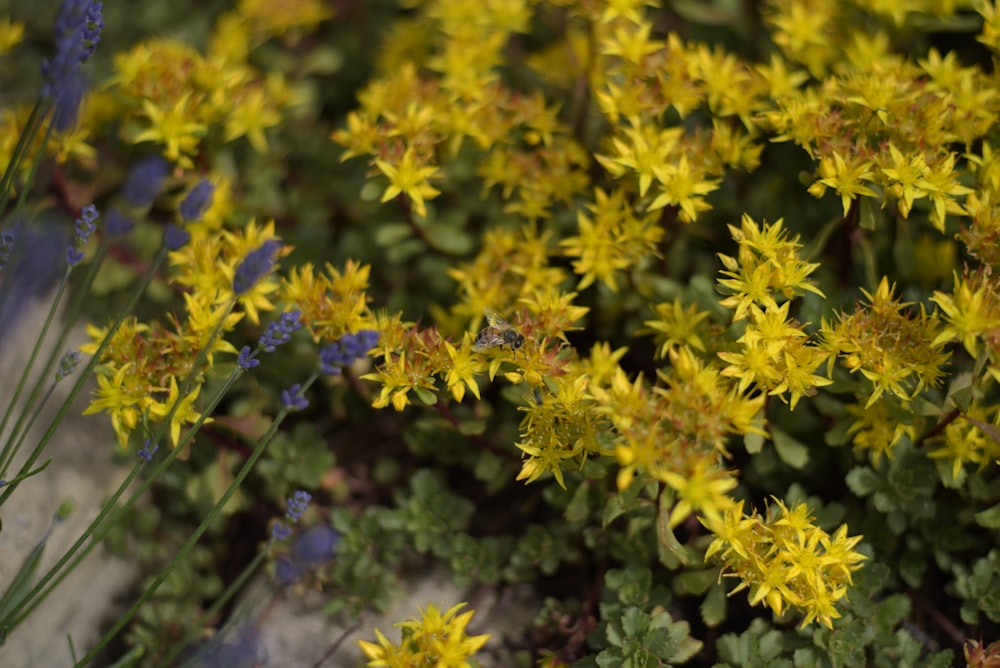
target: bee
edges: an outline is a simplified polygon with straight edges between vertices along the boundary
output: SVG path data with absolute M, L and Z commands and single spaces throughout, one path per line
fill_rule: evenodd
M 508 324 L 506 320 L 490 309 L 486 308 L 484 312 L 488 322 L 487 326 L 481 329 L 473 345 L 473 351 L 481 352 L 498 347 L 502 350 L 504 346 L 509 346 L 512 351 L 518 350 L 523 346 L 525 337 Z

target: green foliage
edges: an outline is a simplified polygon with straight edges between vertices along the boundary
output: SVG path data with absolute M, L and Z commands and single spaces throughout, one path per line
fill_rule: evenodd
M 693 657 L 702 648 L 702 643 L 689 637 L 689 625 L 685 622 L 675 622 L 667 612 L 649 615 L 636 608 L 627 608 L 621 617 L 610 622 L 606 630 L 608 643 L 613 647 L 600 652 L 595 659 L 596 664 L 602 668 L 617 666 L 636 668 L 684 663 Z
M 335 466 L 335 457 L 321 437 L 309 423 L 298 424 L 289 434 L 280 434 L 270 445 L 267 458 L 261 462 L 257 471 L 259 479 L 266 489 L 266 497 L 276 501 L 284 497 L 289 489 L 317 489 L 324 473 Z
M 399 523 L 395 513 L 384 508 L 371 506 L 357 517 L 342 508 L 333 512 L 332 525 L 341 534 L 336 559 L 331 568 L 330 582 L 341 594 L 330 599 L 325 610 L 332 614 L 347 610 L 353 616 L 368 608 L 385 609 L 400 589 L 400 568 L 403 564 L 409 536 L 398 529 Z
M 685 663 L 700 651 L 703 643 L 690 637 L 690 628 L 686 622 L 674 620 L 664 609 L 671 599 L 663 588 L 653 586 L 651 572 L 646 569 L 613 570 L 606 573 L 605 582 L 609 599 L 601 604 L 601 618 L 608 621 L 590 636 L 590 644 L 599 651 L 595 658 L 577 665 L 642 667 Z

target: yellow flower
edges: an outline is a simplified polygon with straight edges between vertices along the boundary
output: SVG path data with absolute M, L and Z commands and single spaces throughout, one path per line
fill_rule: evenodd
M 855 450 L 871 449 L 871 459 L 874 465 L 878 465 L 883 454 L 891 460 L 894 448 L 905 436 L 911 440 L 915 439 L 917 430 L 915 425 L 901 422 L 897 413 L 890 410 L 890 402 L 882 401 L 871 405 L 851 404 L 846 407 L 849 414 L 856 418 L 847 433 L 852 436 Z
M 84 411 L 84 416 L 102 411 L 108 412 L 120 446 L 126 447 L 130 435 L 136 426 L 142 405 L 146 402 L 149 395 L 148 385 L 139 382 L 133 366 L 121 366 L 112 374 L 98 373 L 97 378 L 98 387 L 93 393 L 95 397 Z
M 374 319 L 368 308 L 367 290 L 370 271 L 370 266 L 348 260 L 342 272 L 329 263 L 325 265 L 323 272 L 317 272 L 311 262 L 292 268 L 287 278 L 282 279 L 279 293 L 282 300 L 291 307 L 302 311 L 302 320 L 315 342 L 336 340 L 348 333 L 371 327 Z M 400 342 L 399 338 L 403 325 L 397 320 L 377 328 L 381 332 L 380 345 L 384 350 L 384 355 L 390 354 Z M 387 329 L 391 323 L 392 330 Z
M 149 128 L 134 137 L 134 142 L 152 141 L 165 145 L 164 156 L 186 168 L 194 167 L 190 157 L 196 150 L 201 138 L 207 133 L 207 127 L 202 123 L 192 119 L 189 106 L 190 92 L 182 96 L 170 107 L 162 107 L 147 99 L 143 101 L 142 106 L 150 124 Z
M 714 455 L 700 457 L 686 475 L 665 471 L 660 474 L 661 478 L 676 491 L 679 499 L 671 513 L 669 522 L 671 527 L 676 527 L 695 511 L 704 515 L 708 526 L 718 526 L 721 522 L 722 513 L 733 506 L 735 502 L 726 494 L 737 486 L 737 480 L 727 471 L 716 464 Z
M 395 361 L 387 362 L 374 372 L 363 375 L 362 378 L 380 382 L 382 386 L 379 396 L 371 403 L 374 408 L 385 408 L 391 403 L 395 411 L 401 411 L 410 403 L 409 392 L 414 390 L 418 393 L 427 392 L 424 396 L 433 399 L 434 381 L 430 374 L 422 367 L 411 364 L 403 352 Z
M 866 406 L 872 406 L 886 391 L 905 401 L 913 398 L 926 387 L 936 387 L 946 375 L 942 368 L 951 355 L 943 350 L 938 319 L 935 315 L 928 316 L 922 306 L 917 312 L 909 308 L 911 304 L 898 302 L 893 296 L 894 288 L 884 276 L 874 294 L 863 291 L 869 302 L 850 315 L 841 313 L 833 324 L 823 320 L 820 330 L 822 340 L 820 348 L 832 353 L 827 365 L 832 368 L 835 359 L 840 358 L 851 373 L 859 371 L 873 384 L 873 391 Z
M 704 197 L 718 188 L 719 180 L 708 177 L 703 168 L 692 165 L 687 155 L 681 155 L 679 161 L 659 165 L 655 170 L 657 180 L 661 187 L 661 193 L 648 205 L 651 211 L 668 206 L 677 206 L 680 210 L 678 218 L 685 223 L 693 222 L 699 213 L 712 208 L 704 201 Z
M 168 395 L 163 401 L 154 401 L 149 408 L 150 417 L 162 420 L 173 410 L 170 425 L 170 439 L 175 448 L 179 442 L 181 427 L 185 424 L 192 424 L 201 419 L 202 415 L 191 407 L 200 393 L 201 385 L 196 386 L 183 398 L 179 398 L 179 390 L 176 378 L 171 377 Z M 204 423 L 212 422 L 212 418 L 205 418 Z
M 583 210 L 576 212 L 579 235 L 562 240 L 559 244 L 566 247 L 565 254 L 579 259 L 573 261 L 574 272 L 582 276 L 576 289 L 586 288 L 596 280 L 600 280 L 613 291 L 617 291 L 616 274 L 638 264 L 645 255 L 656 253 L 656 247 L 663 235 L 663 228 L 656 222 L 657 215 L 636 216 L 634 208 L 625 198 L 624 193 L 618 188 L 609 195 L 600 189 L 595 189 L 595 203 L 586 205 L 591 214 Z
M 195 350 L 200 351 L 207 348 L 206 362 L 210 367 L 214 365 L 214 353 L 238 354 L 237 349 L 224 338 L 224 334 L 233 330 L 236 324 L 243 320 L 243 314 L 230 312 L 230 305 L 226 303 L 214 304 L 207 300 L 200 294 L 183 293 L 187 314 L 187 319 L 180 333 L 183 339 Z
M 858 156 L 851 156 L 851 162 L 849 166 L 840 152 L 835 152 L 831 157 L 825 157 L 821 159 L 818 169 L 821 178 L 807 190 L 816 197 L 822 197 L 827 187 L 833 188 L 837 194 L 841 196 L 844 217 L 848 215 L 851 203 L 861 195 L 869 197 L 876 197 L 875 193 L 862 182 L 872 182 L 874 177 L 871 167 L 873 163 Z
M 789 240 L 781 218 L 771 224 L 765 223 L 759 226 L 749 215 L 744 214 L 739 228 L 729 225 L 731 236 L 740 245 L 737 257 L 722 255 L 718 256 L 724 267 L 718 282 L 723 292 L 731 295 L 720 302 L 724 307 L 736 309 L 733 319 L 737 321 L 746 317 L 751 305 L 755 304 L 765 311 L 778 309 L 777 295 L 786 300 L 807 291 L 823 297 L 822 292 L 807 279 L 820 264 L 803 262 L 798 256 L 801 246 L 797 236 Z
M 950 341 L 959 341 L 974 359 L 978 354 L 978 339 L 1000 329 L 1000 297 L 994 289 L 994 281 L 983 272 L 978 272 L 974 275 L 961 279 L 955 274 L 955 286 L 951 295 L 936 291 L 931 299 L 943 312 L 946 325 L 938 336 L 934 339 L 933 344 L 938 345 Z
M 421 611 L 421 618 L 395 624 L 402 629 L 402 638 L 398 644 L 391 643 L 377 628 L 375 632 L 378 644 L 359 639 L 359 645 L 365 656 L 369 659 L 368 666 L 386 668 L 415 668 L 419 666 L 433 666 L 437 668 L 472 668 L 469 659 L 482 648 L 489 639 L 489 635 L 470 636 L 466 634 L 466 628 L 475 611 L 456 614 L 467 604 L 459 603 L 442 614 L 435 606 L 429 604 L 426 611 Z
M 0 54 L 7 53 L 22 40 L 24 33 L 24 24 L 19 21 L 13 21 L 9 16 L 0 19 Z
M 441 192 L 431 186 L 426 181 L 435 175 L 439 169 L 435 166 L 418 164 L 415 150 L 411 146 L 406 149 L 398 163 L 394 164 L 386 160 L 377 159 L 375 163 L 378 168 L 391 181 L 380 201 L 385 202 L 401 194 L 406 194 L 413 203 L 414 211 L 421 216 L 426 216 L 425 198 L 432 199 Z
M 939 447 L 929 453 L 930 458 L 950 460 L 952 465 L 952 478 L 958 479 L 963 466 L 968 463 L 977 464 L 980 470 L 1000 458 L 1000 446 L 991 434 L 987 433 L 975 423 L 981 424 L 988 429 L 995 426 L 1000 419 L 1000 414 L 995 409 L 974 405 L 966 413 L 969 419 L 955 420 L 946 426 L 942 437 L 933 439 L 935 443 L 940 443 Z
M 802 396 L 814 396 L 817 388 L 831 384 L 831 380 L 815 375 L 813 371 L 829 358 L 829 353 L 807 343 L 807 336 L 798 322 L 788 317 L 790 302 L 785 302 L 782 306 L 763 310 L 751 303 L 749 322 L 744 333 L 736 343 L 742 344 L 742 352 L 719 352 L 718 357 L 730 365 L 722 370 L 722 375 L 740 379 L 738 391 L 743 392 L 753 383 L 772 396 L 778 396 L 785 400 L 784 394 L 791 394 L 790 404 L 793 409 Z
M 641 21 L 643 22 L 618 24 L 613 33 L 613 37 L 606 37 L 601 40 L 601 54 L 619 56 L 626 61 L 638 65 L 642 64 L 645 57 L 663 48 L 662 44 L 649 38 L 652 27 L 651 22 Z
M 240 0 L 237 10 L 240 16 L 244 18 L 258 31 L 268 36 L 282 36 L 293 30 L 312 32 L 319 23 L 334 16 L 333 8 L 320 0 L 284 0 L 279 3 L 268 0 Z
M 445 340 L 444 344 L 452 361 L 451 366 L 446 375 L 447 386 L 456 401 L 461 402 L 464 397 L 466 386 L 476 399 L 480 399 L 479 387 L 475 376 L 483 370 L 483 361 L 473 353 L 469 337 L 465 336 L 461 348 L 457 350 L 452 344 Z
M 924 158 L 919 152 L 906 156 L 891 142 L 888 146 L 892 167 L 884 167 L 880 170 L 889 178 L 888 193 L 899 199 L 898 208 L 900 215 L 904 218 L 908 217 L 914 201 L 927 196 L 930 185 L 926 178 L 931 173 Z
M 225 129 L 225 138 L 228 142 L 245 135 L 254 149 L 259 153 L 266 153 L 268 146 L 264 130 L 279 125 L 282 120 L 281 114 L 273 107 L 271 95 L 266 95 L 263 87 L 257 86 L 245 92 L 237 103 L 233 104 L 226 120 Z
M 742 503 L 726 510 L 717 524 L 703 522 L 716 537 L 706 552 L 706 558 L 714 557 L 722 562 L 725 575 L 739 579 L 740 583 L 733 592 L 749 588 L 751 605 L 763 603 L 780 615 L 788 605 L 797 608 L 804 614 L 803 627 L 815 620 L 832 629 L 832 619 L 841 617 L 834 604 L 847 596 L 847 588 L 852 582 L 852 574 L 866 557 L 854 550 L 862 536 L 848 537 L 846 525 L 841 525 L 831 536 L 817 526 L 807 507 L 800 503 L 788 508 L 778 499 L 763 518 L 755 511 L 748 515 L 742 513 Z

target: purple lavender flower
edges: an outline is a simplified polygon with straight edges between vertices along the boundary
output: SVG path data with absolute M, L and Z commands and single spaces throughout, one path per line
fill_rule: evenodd
M 253 626 L 247 625 L 236 630 L 226 642 L 220 642 L 218 636 L 197 646 L 188 648 L 182 656 L 183 660 L 177 664 L 196 666 L 198 668 L 254 668 L 255 666 L 266 665 L 267 654 L 259 633 Z
M 324 525 L 316 525 L 301 533 L 292 546 L 292 555 L 293 560 L 305 565 L 319 565 L 331 559 L 335 552 L 340 535 L 334 528 Z
M 143 448 L 138 452 L 138 456 L 148 463 L 148 462 L 152 461 L 153 457 L 158 450 L 158 445 L 152 443 L 151 439 L 147 439 L 144 444 Z
M 14 231 L 10 230 L 6 230 L 0 233 L 0 269 L 5 268 L 10 259 L 12 253 L 16 246 L 16 235 Z
M 277 321 L 272 321 L 268 326 L 265 332 L 259 339 L 259 344 L 265 352 L 274 352 L 277 346 L 281 345 L 289 341 L 292 333 L 301 328 L 301 310 L 294 310 L 292 311 L 284 312 Z
M 128 233 L 135 225 L 134 221 L 118 207 L 113 207 L 106 217 L 105 228 L 109 235 L 117 237 Z
M 53 57 L 43 62 L 42 72 L 45 82 L 42 88 L 42 97 L 53 102 L 57 109 L 52 122 L 57 130 L 66 130 L 75 120 L 80 100 L 85 86 L 79 71 L 80 65 L 91 57 L 97 47 L 103 27 L 102 3 L 91 0 L 63 0 L 57 15 L 54 31 L 56 47 Z
M 324 347 L 319 353 L 321 371 L 326 374 L 333 375 L 341 373 L 341 368 L 352 365 L 356 360 L 364 355 L 377 344 L 380 334 L 375 330 L 359 330 L 358 332 L 345 334 L 337 341 Z
M 294 384 L 289 388 L 281 391 L 281 397 L 283 405 L 288 409 L 296 411 L 305 409 L 309 404 L 308 400 L 301 394 L 301 384 Z
M 70 245 L 67 250 L 67 264 L 71 267 L 77 265 L 83 259 L 84 255 L 81 249 L 85 246 L 90 236 L 96 229 L 94 222 L 99 216 L 98 212 L 95 206 L 92 204 L 83 208 L 81 215 L 76 222 L 76 233 Z
M 164 236 L 164 240 L 166 245 L 169 250 L 174 251 L 178 250 L 184 246 L 190 239 L 190 234 L 180 226 L 171 224 L 167 226 Z
M 233 290 L 236 295 L 242 295 L 248 291 L 273 269 L 276 254 L 281 247 L 281 242 L 272 239 L 265 242 L 258 248 L 248 253 L 241 263 L 237 266 L 233 281 Z
M 249 346 L 244 346 L 241 350 L 238 356 L 237 361 L 238 366 L 244 370 L 247 371 L 254 368 L 259 365 L 260 361 L 252 357 L 251 356 L 251 350 Z
M 272 529 L 272 537 L 274 541 L 281 542 L 287 539 L 292 534 L 292 528 L 280 521 L 275 523 Z
M 303 490 L 299 490 L 286 500 L 287 506 L 285 517 L 290 523 L 297 523 L 307 509 L 312 496 L 307 492 Z M 272 528 L 272 538 L 277 542 L 283 541 L 291 535 L 292 531 L 291 527 L 284 522 L 278 520 Z M 299 388 L 298 384 L 291 389 Z
M 63 356 L 60 361 L 58 369 L 56 373 L 56 382 L 59 382 L 74 372 L 80 361 L 80 353 L 76 351 L 68 351 Z
M 286 518 L 293 523 L 297 523 L 301 518 L 307 509 L 312 497 L 309 493 L 303 490 L 297 490 L 292 497 L 287 499 L 287 505 Z
M 54 98 L 55 104 L 52 119 L 52 125 L 55 130 L 62 132 L 72 129 L 77 120 L 80 104 L 87 89 L 87 84 L 81 72 L 77 71 L 74 75 L 68 78 L 61 84 L 60 89 Z
M 179 209 L 182 219 L 186 222 L 193 221 L 199 219 L 207 208 L 211 205 L 214 193 L 214 187 L 207 179 L 203 179 L 190 190 L 185 198 L 181 203 Z
M 130 171 L 122 188 L 122 198 L 129 204 L 137 208 L 142 208 L 150 205 L 160 193 L 163 183 L 169 172 L 169 166 L 166 160 L 159 156 L 150 156 L 137 162 Z
M 321 566 L 331 560 L 335 555 L 340 538 L 340 534 L 332 527 L 324 525 L 317 525 L 307 529 L 297 536 L 293 542 L 290 554 L 286 557 L 281 557 L 276 560 L 276 579 L 280 584 L 285 585 L 292 583 L 306 573 L 309 569 Z

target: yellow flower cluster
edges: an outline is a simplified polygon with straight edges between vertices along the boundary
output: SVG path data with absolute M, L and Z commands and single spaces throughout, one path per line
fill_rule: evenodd
M 488 634 L 473 636 L 466 635 L 466 627 L 474 614 L 473 610 L 457 614 L 466 604 L 461 602 L 442 613 L 433 605 L 428 605 L 427 610 L 421 613 L 421 618 L 402 622 L 396 625 L 402 628 L 402 640 L 398 643 L 392 643 L 376 628 L 375 632 L 378 643 L 361 640 L 357 641 L 363 653 L 369 660 L 367 665 L 372 668 L 472 668 L 469 660 L 490 639 Z
M 125 140 L 133 143 L 154 142 L 160 145 L 166 158 L 184 168 L 193 167 L 192 160 L 206 139 L 216 133 L 227 143 L 244 136 L 259 153 L 268 149 L 266 131 L 282 122 L 284 109 L 300 103 L 299 95 L 290 89 L 280 74 L 272 73 L 266 76 L 247 61 L 248 53 L 257 42 L 295 27 L 313 29 L 318 21 L 333 15 L 314 0 L 299 0 L 295 13 L 283 2 L 280 17 L 267 10 L 271 4 L 244 0 L 236 11 L 218 18 L 206 55 L 189 46 L 167 38 L 150 39 L 139 43 L 129 51 L 117 54 L 114 59 L 114 72 L 101 91 L 91 96 L 84 127 L 96 127 L 112 121 L 117 123 Z
M 730 231 L 740 247 L 736 258 L 719 254 L 724 267 L 718 286 L 729 295 L 720 304 L 734 310 L 734 321 L 747 320 L 745 331 L 736 343 L 742 346 L 738 352 L 719 352 L 719 358 L 730 365 L 723 370 L 722 375 L 739 379 L 739 391 L 744 391 L 753 385 L 769 394 L 781 397 L 788 393 L 792 409 L 803 396 L 812 396 L 818 387 L 828 385 L 831 381 L 811 373 L 828 358 L 829 354 L 810 344 L 802 326 L 789 313 L 792 298 L 807 291 L 822 296 L 822 292 L 808 282 L 808 277 L 818 265 L 801 261 L 798 256 L 800 248 L 797 238 L 789 241 L 781 219 L 772 224 L 760 226 L 745 214 L 740 229 L 730 226 Z
M 209 233 L 198 227 L 198 243 L 189 243 L 169 255 L 175 269 L 170 281 L 182 288 L 186 314 L 182 317 L 170 316 L 168 323 L 142 324 L 133 316 L 120 324 L 101 351 L 97 373 L 98 386 L 85 414 L 108 412 L 120 446 L 126 447 L 132 433 L 141 422 L 146 429 L 170 416 L 169 430 L 171 442 L 176 446 L 179 442 L 181 429 L 203 418 L 193 406 L 206 379 L 204 373 L 215 366 L 215 354 L 237 354 L 236 348 L 224 339 L 244 317 L 257 324 L 260 311 L 272 311 L 276 306 L 268 299 L 279 287 L 274 276 L 266 275 L 240 295 L 233 294 L 233 276 L 247 255 L 269 241 L 274 241 L 273 222 L 260 228 L 251 220 L 243 230 Z M 87 330 L 92 342 L 79 348 L 85 353 L 96 354 L 111 329 L 90 325 Z M 286 254 L 291 249 L 282 249 L 276 255 Z
M 368 156 L 375 171 L 387 179 L 383 202 L 405 193 L 416 214 L 427 216 L 426 202 L 442 192 L 430 183 L 450 176 L 441 166 L 469 139 L 484 154 L 477 172 L 487 189 L 499 187 L 507 213 L 532 221 L 547 217 L 554 202 L 568 203 L 589 189 L 588 162 L 595 158 L 619 184 L 612 192 L 597 190 L 594 218 L 580 216 L 580 237 L 568 244 L 586 284 L 598 278 L 613 286 L 610 274 L 628 264 L 637 251 L 648 251 L 660 237 L 647 214 L 668 207 L 685 223 L 710 207 L 704 198 L 715 189 L 726 167 L 755 168 L 762 147 L 750 139 L 753 113 L 762 109 L 767 78 L 731 56 L 699 45 L 685 45 L 673 34 L 664 42 L 653 39 L 641 8 L 645 3 L 619 3 L 606 7 L 578 2 L 567 7 L 571 18 L 591 21 L 592 34 L 587 38 L 571 27 L 564 44 L 528 60 L 542 78 L 575 72 L 580 81 L 587 81 L 613 130 L 601 151 L 589 155 L 580 141 L 585 106 L 572 99 L 569 111 L 547 104 L 540 94 L 515 92 L 501 82 L 497 66 L 503 62 L 503 48 L 511 34 L 526 31 L 530 14 L 528 2 L 490 2 L 472 7 L 460 0 L 426 2 L 412 20 L 398 22 L 378 77 L 359 95 L 360 109 L 349 116 L 346 127 L 330 137 L 346 148 L 343 157 Z M 710 131 L 686 132 L 681 125 L 663 125 L 664 112 L 672 107 L 682 119 L 705 103 L 717 115 Z M 591 257 L 597 251 L 593 239 L 608 230 L 615 249 L 609 258 Z M 639 209 L 640 216 L 623 212 L 623 205 Z M 559 56 L 569 51 L 575 55 L 569 63 Z
M 942 368 L 951 356 L 943 348 L 943 340 L 938 335 L 940 328 L 939 318 L 933 314 L 928 315 L 922 307 L 917 312 L 910 308 L 910 304 L 898 301 L 893 295 L 894 288 L 884 277 L 874 294 L 863 291 L 869 302 L 853 314 L 842 314 L 833 322 L 823 321 L 820 331 L 822 348 L 839 357 L 850 372 L 859 372 L 872 383 L 872 390 L 866 406 L 871 406 L 887 392 L 904 401 L 912 399 L 926 387 L 936 387 L 946 375 Z M 834 360 L 832 356 L 828 363 L 832 367 Z
M 247 60 L 252 47 L 270 38 L 305 34 L 333 15 L 327 4 L 316 0 L 298 0 L 276 3 L 257 0 L 242 0 L 236 10 L 220 15 L 210 37 L 207 52 L 203 54 L 185 43 L 167 38 L 152 38 L 139 42 L 130 50 L 115 54 L 113 74 L 83 98 L 77 125 L 53 134 L 45 150 L 63 164 L 72 159 L 94 172 L 99 167 L 94 142 L 97 137 L 117 136 L 130 144 L 157 143 L 162 155 L 180 168 L 191 169 L 205 141 L 215 138 L 229 143 L 243 137 L 260 153 L 268 150 L 266 131 L 281 124 L 286 109 L 301 103 L 301 94 L 291 89 L 279 72 L 264 74 Z M 27 105 L 5 110 L 0 117 L 0 165 L 7 165 L 32 110 Z M 0 51 L 19 40 L 24 26 L 0 23 Z M 41 138 L 36 136 L 31 155 L 41 146 Z M 31 161 L 20 163 L 24 173 Z
M 916 202 L 926 200 L 930 224 L 944 232 L 946 215 L 967 216 L 961 200 L 973 191 L 962 182 L 962 174 L 956 168 L 955 144 L 969 146 L 992 126 L 1000 105 L 1000 97 L 982 69 L 960 66 L 953 52 L 943 57 L 932 48 L 926 59 L 913 63 L 889 52 L 889 37 L 884 33 L 856 34 L 856 24 L 841 12 L 842 4 L 823 0 L 807 3 L 781 0 L 775 4 L 776 42 L 819 77 L 833 59 L 850 64 L 814 85 L 790 89 L 773 97 L 774 108 L 759 115 L 763 128 L 777 133 L 777 141 L 794 141 L 818 162 L 818 177 L 808 191 L 819 198 L 830 188 L 840 197 L 845 217 L 858 197 L 874 198 L 884 205 L 892 201 L 901 218 L 908 218 Z M 843 28 L 856 37 L 837 42 L 823 31 Z M 844 55 L 835 44 L 850 44 Z
M 766 516 L 760 516 L 755 510 L 749 515 L 744 514 L 742 502 L 726 510 L 718 522 L 707 521 L 706 526 L 717 536 L 706 551 L 706 559 L 715 556 L 724 564 L 725 575 L 739 579 L 740 583 L 730 594 L 749 588 L 749 601 L 753 606 L 762 602 L 779 615 L 789 606 L 804 613 L 802 628 L 815 620 L 832 629 L 832 620 L 841 616 L 835 604 L 846 597 L 847 589 L 852 583 L 852 572 L 858 570 L 865 556 L 854 550 L 861 537 L 847 537 L 847 525 L 841 525 L 832 536 L 816 525 L 806 505 L 798 503 L 789 508 L 780 500 L 775 499 L 775 505 L 769 507 Z
M 625 489 L 638 471 L 670 485 L 684 498 L 686 489 L 694 489 L 681 481 L 714 480 L 721 472 L 715 469 L 719 457 L 727 454 L 726 441 L 734 435 L 762 434 L 759 415 L 763 405 L 763 397 L 747 397 L 723 376 L 715 363 L 704 363 L 686 346 L 670 352 L 670 369 L 658 372 L 662 385 L 648 388 L 640 377 L 631 382 L 620 368 L 616 369 L 606 386 L 593 385 L 588 389 L 597 403 L 597 408 L 614 428 L 614 453 L 622 467 L 618 479 L 618 489 Z M 727 505 L 728 501 L 715 494 L 712 504 L 693 504 L 701 511 Z M 715 492 L 724 492 L 734 487 L 727 482 Z
M 288 307 L 302 311 L 302 321 L 309 332 L 314 342 L 337 340 L 347 333 L 373 328 L 383 331 L 384 327 L 374 327 L 375 318 L 369 309 L 367 291 L 370 272 L 370 267 L 349 260 L 342 272 L 327 262 L 323 273 L 318 273 L 312 264 L 308 263 L 291 269 L 288 277 L 282 279 L 279 291 Z

